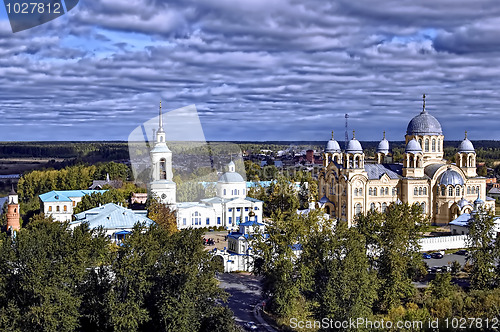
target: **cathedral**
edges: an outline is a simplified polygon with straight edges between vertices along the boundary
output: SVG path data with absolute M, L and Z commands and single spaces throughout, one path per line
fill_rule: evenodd
M 425 109 L 425 94 L 422 111 L 409 122 L 405 137 L 406 147 L 402 163 L 393 163 L 389 143 L 384 135 L 377 148 L 375 160 L 371 162 L 366 160 L 361 144 L 355 137 L 355 132 L 343 152 L 334 138 L 327 142 L 324 154 L 324 168 L 319 177 L 319 189 L 320 205 L 331 217 L 348 222 L 350 226 L 354 224 L 357 215 L 367 213 L 371 210 L 383 211 L 392 203 L 401 203 L 418 204 L 434 225 L 446 225 L 463 213 L 470 213 L 473 209 L 474 201 L 484 201 L 486 207 L 494 209 L 494 200 L 486 196 L 486 178 L 478 176 L 476 172 L 476 155 L 473 144 L 466 136 L 458 147 L 454 164 L 443 159 L 444 153 L 443 147 L 444 137 L 440 122 Z

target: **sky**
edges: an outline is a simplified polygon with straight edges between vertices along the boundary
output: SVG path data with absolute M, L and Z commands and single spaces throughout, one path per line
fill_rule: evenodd
M 422 110 L 422 93 L 427 94 L 426 109 L 441 122 L 446 140 L 462 140 L 466 129 L 471 140 L 499 139 L 500 91 L 500 6 L 497 0 L 334 0 L 185 0 L 81 0 L 73 10 L 49 23 L 13 34 L 4 7 L 0 5 L 0 141 L 75 140 L 126 140 L 133 129 L 157 116 L 160 98 L 165 112 L 190 105 L 195 105 L 207 140 L 251 141 L 268 140 L 298 141 L 307 140 L 328 140 L 333 129 L 337 139 L 344 141 L 344 114 L 349 113 L 349 130 L 355 130 L 358 140 L 380 140 L 385 129 L 389 140 L 403 141 L 408 122 Z

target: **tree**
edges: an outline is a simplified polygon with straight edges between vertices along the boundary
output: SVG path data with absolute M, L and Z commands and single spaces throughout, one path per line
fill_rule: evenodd
M 264 211 L 267 216 L 271 215 L 275 211 L 281 211 L 285 213 L 291 213 L 295 214 L 297 209 L 299 208 L 299 200 L 296 193 L 294 188 L 295 184 L 285 177 L 281 175 L 276 179 L 278 180 L 272 182 L 270 186 L 267 189 L 268 198 L 264 205 Z
M 176 213 L 168 207 L 155 200 L 151 200 L 148 205 L 148 217 L 170 233 L 177 232 L 177 224 Z
M 89 195 L 83 196 L 81 201 L 77 205 L 74 210 L 75 214 L 106 204 L 111 203 L 120 204 L 124 206 L 127 206 L 127 201 L 124 196 L 122 191 L 115 189 L 109 189 L 103 193 L 95 192 Z
M 494 215 L 480 206 L 471 214 L 472 218 L 469 222 L 469 232 L 467 236 L 467 246 L 470 247 L 472 268 L 470 275 L 471 283 L 471 287 L 475 289 L 486 289 L 492 287 L 494 273 L 495 263 L 499 257 L 495 243 L 496 235 L 494 231 Z

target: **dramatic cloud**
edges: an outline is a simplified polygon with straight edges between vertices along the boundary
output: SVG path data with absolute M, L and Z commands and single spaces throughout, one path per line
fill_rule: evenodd
M 378 140 L 385 129 L 390 140 L 402 140 L 409 120 L 421 110 L 421 94 L 428 93 L 427 109 L 440 120 L 447 139 L 460 139 L 467 128 L 471 139 L 499 139 L 496 121 L 500 100 L 496 82 L 500 74 L 500 48 L 496 37 L 499 24 L 500 8 L 493 0 L 419 0 L 387 0 L 374 5 L 372 1 L 223 0 L 180 1 L 130 0 L 98 0 L 82 2 L 66 15 L 34 29 L 12 34 L 4 12 L 0 12 L 0 112 L 3 120 L 0 126 L 0 140 L 63 140 L 126 139 L 131 130 L 155 116 L 160 98 L 164 99 L 164 109 L 175 109 L 192 104 L 196 105 L 207 140 L 327 140 L 332 129 L 342 138 L 344 114 L 350 113 L 350 126 L 361 140 Z

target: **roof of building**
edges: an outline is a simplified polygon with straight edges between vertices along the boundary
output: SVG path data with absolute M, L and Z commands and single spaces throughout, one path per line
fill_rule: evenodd
M 413 139 L 408 142 L 405 149 L 405 153 L 417 153 L 422 152 L 422 149 L 419 143 L 413 138 Z
M 494 187 L 492 188 L 488 191 L 488 194 L 500 194 L 500 188 Z
M 445 165 L 446 164 L 441 164 L 435 163 L 437 164 L 431 164 L 425 167 L 424 172 L 429 178 L 433 178 L 435 174 L 441 167 Z
M 226 183 L 245 182 L 244 178 L 238 173 L 236 172 L 225 172 L 219 177 L 218 182 Z
M 456 171 L 448 167 L 448 169 L 442 174 L 440 178 L 439 185 L 446 185 L 444 186 L 451 185 L 453 186 L 458 185 L 464 185 L 464 180 L 460 174 Z
M 96 228 L 101 226 L 105 229 L 132 229 L 136 223 L 140 223 L 148 226 L 155 222 L 146 217 L 146 211 L 136 211 L 128 209 L 113 203 L 109 203 L 104 205 L 85 211 L 75 215 L 76 221 L 71 222 L 70 224 L 82 223 L 84 222 L 88 223 L 91 229 Z
M 326 196 L 325 194 L 319 201 L 319 203 L 324 204 L 329 202 L 329 200 Z
M 486 198 L 486 201 L 496 201 L 494 198 L 486 196 L 485 200 Z
M 469 213 L 465 213 L 463 214 L 462 214 L 448 224 L 462 227 L 467 227 L 468 225 L 469 219 L 471 218 Z
M 14 190 L 14 186 L 12 183 L 11 188 L 11 192 L 10 190 L 9 195 L 17 195 L 16 191 Z
M 407 127 L 407 135 L 442 135 L 442 130 L 441 126 L 439 122 L 435 117 L 431 115 L 424 109 L 421 113 L 413 118 L 409 123 Z
M 363 153 L 363 151 L 362 147 L 360 143 L 357 139 L 353 138 L 348 143 L 346 150 L 347 153 Z
M 458 148 L 458 152 L 461 153 L 474 153 L 475 151 L 474 147 L 472 143 L 469 139 L 465 138 L 460 144 Z
M 385 153 L 385 154 L 389 153 L 389 142 L 388 140 L 384 138 L 379 143 L 376 150 L 377 153 Z
M 243 223 L 240 223 L 239 226 L 246 226 L 244 227 L 253 226 L 265 226 L 265 225 L 254 220 L 250 221 L 247 221 Z
M 45 203 L 48 202 L 69 202 L 73 201 L 69 198 L 75 198 L 82 197 L 86 195 L 90 195 L 93 193 L 98 193 L 102 194 L 108 190 L 66 190 L 64 191 L 52 191 L 39 195 L 40 200 Z
M 326 145 L 325 152 L 332 153 L 338 152 L 339 154 L 341 151 L 340 146 L 338 142 L 332 138 L 332 139 L 328 141 Z
M 386 174 L 392 179 L 398 179 L 402 177 L 398 174 L 398 173 L 394 171 L 382 164 L 369 164 L 367 163 L 363 166 L 365 166 L 365 171 L 367 172 L 369 181 L 370 180 L 377 180 L 381 178 L 384 174 Z
M 463 198 L 460 198 L 462 199 L 458 201 L 457 204 L 460 208 L 461 209 L 466 206 L 471 204 L 470 202 Z
M 113 188 L 120 188 L 123 186 L 123 182 L 120 180 L 93 180 L 93 182 L 91 186 L 89 188 L 90 190 L 95 189 L 101 189 L 105 186 L 107 185 Z
M 161 143 L 156 143 L 152 150 L 149 152 L 154 153 L 167 153 L 172 151 L 168 148 L 168 147 L 165 142 L 159 142 Z

